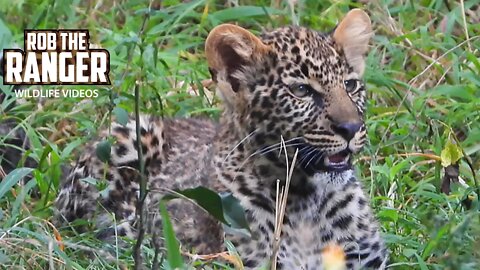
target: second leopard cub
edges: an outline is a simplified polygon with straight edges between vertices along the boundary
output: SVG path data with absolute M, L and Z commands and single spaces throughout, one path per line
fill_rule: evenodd
M 156 204 L 163 194 L 164 188 L 180 189 L 202 185 L 220 192 L 230 192 L 239 199 L 246 213 L 252 232 L 252 237 L 226 234 L 217 221 L 191 203 L 181 200 L 173 200 L 168 206 L 178 237 L 184 249 L 191 249 L 200 254 L 223 251 L 224 238 L 232 241 L 240 254 L 247 269 L 254 269 L 266 265 L 272 254 L 275 208 L 276 179 L 285 179 L 286 171 L 285 156 L 279 155 L 281 137 L 285 138 L 289 161 L 297 148 L 300 154 L 291 181 L 278 258 L 278 269 L 325 269 L 321 254 L 325 247 L 334 244 L 341 247 L 345 254 L 348 269 L 385 268 L 387 253 L 368 201 L 351 165 L 351 156 L 362 148 L 366 140 L 366 130 L 364 122 L 365 87 L 361 80 L 364 69 L 364 58 L 372 32 L 370 20 L 366 12 L 356 9 L 348 13 L 332 33 L 325 34 L 301 27 L 285 27 L 257 36 L 238 26 L 226 24 L 213 28 L 206 41 L 206 55 L 211 73 L 223 101 L 223 113 L 218 123 L 203 119 L 162 119 L 154 117 L 143 117 L 140 122 L 141 140 L 145 161 L 149 192 L 147 200 L 151 232 L 160 236 L 161 221 L 158 217 Z M 106 166 L 95 156 L 96 141 L 87 146 L 71 174 L 64 180 L 56 202 L 62 220 L 71 221 L 81 218 L 93 221 L 98 228 L 116 228 L 119 234 L 135 236 L 135 222 L 138 216 L 135 211 L 139 187 L 135 124 L 132 120 L 127 126 L 114 125 L 111 130 L 116 140 L 110 160 Z M 94 185 L 81 180 L 87 176 L 108 181 L 108 193 L 100 193 Z

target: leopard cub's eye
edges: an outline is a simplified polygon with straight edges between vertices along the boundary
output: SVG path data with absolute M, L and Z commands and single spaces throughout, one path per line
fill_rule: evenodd
M 296 85 L 292 85 L 290 88 L 291 93 L 297 97 L 302 98 L 307 96 L 311 94 L 312 93 L 312 89 L 309 85 L 305 84 L 300 84 Z
M 354 79 L 348 79 L 350 80 L 345 80 L 344 83 L 347 91 L 350 92 L 355 91 L 357 88 L 358 84 L 358 80 Z

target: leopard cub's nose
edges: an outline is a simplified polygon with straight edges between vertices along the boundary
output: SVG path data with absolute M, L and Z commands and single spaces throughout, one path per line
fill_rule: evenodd
M 332 124 L 332 130 L 343 137 L 345 140 L 350 141 L 354 136 L 357 131 L 361 128 L 362 124 L 361 122 L 347 122 L 343 123 L 337 124 Z

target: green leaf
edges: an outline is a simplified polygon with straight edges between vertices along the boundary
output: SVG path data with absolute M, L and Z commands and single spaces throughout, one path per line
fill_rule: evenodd
M 240 19 L 248 17 L 260 16 L 271 15 L 280 15 L 285 13 L 280 10 L 272 8 L 255 6 L 239 6 L 236 7 L 220 10 L 213 13 L 209 15 L 219 21 L 228 21 Z
M 408 167 L 410 164 L 411 160 L 407 158 L 392 166 L 391 167 L 389 173 L 389 177 L 391 180 L 395 180 L 397 178 L 397 174 L 403 169 Z
M 160 208 L 160 213 L 162 218 L 163 234 L 165 241 L 165 246 L 167 250 L 167 259 L 169 266 L 173 269 L 182 268 L 184 264 L 180 249 L 179 243 L 175 236 L 175 233 L 168 213 L 165 205 L 165 201 L 161 201 L 159 206 Z
M 397 223 L 399 215 L 397 209 L 393 209 L 387 208 L 382 210 L 378 213 L 378 217 L 384 220 L 389 220 Z
M 99 143 L 98 144 L 96 148 L 96 154 L 99 159 L 103 162 L 106 162 L 110 160 L 111 154 L 111 145 L 110 141 L 106 140 L 104 140 Z
M 4 251 L 0 251 L 0 264 L 5 264 L 10 262 L 10 260 L 9 256 L 8 256 L 4 253 L 2 252 Z
M 68 157 L 72 154 L 73 150 L 77 149 L 77 148 L 83 144 L 82 140 L 80 139 L 76 139 L 66 145 L 61 154 L 61 159 L 64 160 L 68 159 Z
M 466 57 L 472 64 L 476 67 L 477 71 L 480 71 L 480 61 L 477 56 L 474 56 L 476 55 L 468 51 L 465 51 Z
M 95 178 L 91 177 L 84 177 L 86 178 L 82 178 L 79 180 L 88 184 L 90 184 L 96 186 L 97 186 L 98 182 L 99 181 Z
M 230 193 L 221 193 L 220 196 L 222 201 L 224 217 L 233 228 L 242 228 L 247 229 L 250 231 L 248 223 L 245 216 L 245 212 L 238 199 L 237 199 Z
M 4 196 L 6 192 L 7 192 L 16 184 L 27 175 L 34 170 L 32 169 L 34 168 L 17 168 L 8 174 L 0 183 L 0 199 Z
M 128 124 L 129 117 L 128 112 L 124 109 L 120 107 L 115 107 L 112 112 L 115 116 L 117 122 L 123 126 L 126 126 L 127 122 Z
M 429 91 L 428 90 L 428 94 L 432 97 L 440 97 L 438 96 L 444 97 L 446 96 L 451 97 L 455 97 L 464 99 L 469 101 L 474 99 L 476 97 L 470 92 L 472 92 L 470 88 L 465 85 L 440 85 Z
M 181 190 L 176 190 L 177 193 L 182 195 L 187 198 L 194 200 L 198 205 L 204 209 L 210 214 L 223 223 L 228 224 L 223 214 L 223 209 L 221 197 L 215 192 L 207 188 L 201 186 L 196 188 Z M 163 200 L 168 200 L 176 198 L 181 198 L 180 196 L 173 194 L 164 196 Z
M 48 180 L 47 180 L 43 178 L 47 175 L 46 174 L 39 172 L 41 171 L 36 170 L 32 172 L 33 178 L 36 180 L 38 189 L 39 190 L 41 194 L 47 194 L 49 186 Z
M 405 248 L 402 252 L 402 253 L 405 257 L 409 258 L 415 255 L 417 251 L 414 249 L 409 248 Z
M 415 252 L 416 259 L 417 257 L 418 266 L 419 266 L 421 270 L 428 270 L 428 268 L 425 261 L 417 254 Z
M 32 179 L 23 186 L 20 192 L 12 206 L 11 214 L 10 215 L 11 217 L 8 223 L 7 222 L 8 226 L 13 226 L 14 222 L 19 220 L 18 219 L 19 215 L 19 210 L 22 203 L 24 203 L 26 197 L 32 189 L 36 186 L 37 186 L 37 183 L 35 179 Z M 0 216 L 0 221 L 2 218 L 0 214 Z
M 12 36 L 11 32 L 3 20 L 0 17 L 0 49 L 6 49 L 11 47 L 11 42 Z
M 207 188 L 201 186 L 196 188 L 174 191 L 178 194 L 168 194 L 162 199 L 168 200 L 185 197 L 194 201 L 198 205 L 207 211 L 211 215 L 219 221 L 235 229 L 245 229 L 250 231 L 245 215 L 245 211 L 241 206 L 239 201 L 230 193 L 219 194 Z
M 463 157 L 463 153 L 461 149 L 456 142 L 450 139 L 448 139 L 446 144 L 444 148 L 441 152 L 441 162 L 443 167 L 446 167 L 450 165 L 455 164 Z
M 426 244 L 422 252 L 422 256 L 421 257 L 416 254 L 416 255 L 418 259 L 422 258 L 424 260 L 428 259 L 442 243 L 442 239 L 447 235 L 448 235 L 450 229 L 452 225 L 447 223 L 443 226 L 436 232 L 434 233 Z

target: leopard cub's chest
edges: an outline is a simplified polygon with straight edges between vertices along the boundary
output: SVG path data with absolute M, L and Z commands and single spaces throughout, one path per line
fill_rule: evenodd
M 278 257 L 279 269 L 323 269 L 327 248 L 333 247 L 343 251 L 339 254 L 344 257 L 348 269 L 359 269 L 372 261 L 381 262 L 385 255 L 384 247 L 378 232 L 378 227 L 367 205 L 367 201 L 360 184 L 355 178 L 352 171 L 348 171 L 341 174 L 329 174 L 315 175 L 310 181 L 316 186 L 314 193 L 302 198 L 300 194 L 292 194 L 286 209 Z M 248 254 L 246 258 L 254 260 L 265 252 L 265 249 L 258 249 L 259 246 L 263 247 L 262 243 L 268 242 L 273 243 L 273 230 L 268 233 L 270 237 L 255 239 L 249 244 L 244 246 L 243 254 Z M 265 231 L 265 226 L 261 225 L 271 223 L 274 217 L 262 214 L 255 214 L 253 224 L 253 231 Z

